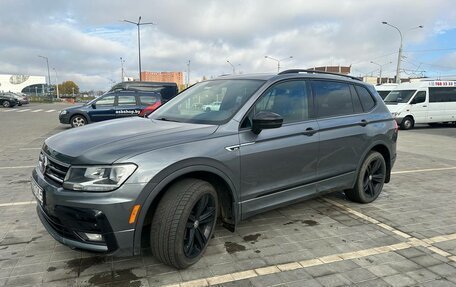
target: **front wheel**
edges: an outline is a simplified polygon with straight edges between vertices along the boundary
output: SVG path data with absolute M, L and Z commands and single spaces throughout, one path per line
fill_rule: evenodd
M 157 208 L 152 223 L 150 236 L 152 254 L 158 259 L 164 263 L 179 269 L 184 269 L 197 262 L 203 254 L 214 231 L 217 217 L 218 203 L 217 194 L 213 186 L 209 183 L 205 181 L 197 179 L 185 179 L 174 184 L 166 191 Z
M 3 107 L 7 108 L 11 106 L 10 102 L 8 101 L 4 101 L 2 105 L 3 105 Z
M 401 129 L 405 130 L 409 130 L 409 129 L 413 128 L 414 124 L 414 122 L 413 118 L 412 118 L 408 116 L 404 118 L 400 126 L 401 128 Z
M 345 191 L 346 196 L 352 201 L 363 203 L 369 203 L 373 201 L 378 197 L 382 190 L 385 181 L 386 175 L 386 167 L 385 160 L 381 154 L 372 150 L 368 155 L 364 161 L 359 171 L 356 183 L 354 188 L 350 190 Z
M 83 126 L 87 124 L 87 121 L 85 117 L 81 115 L 76 115 L 72 117 L 70 121 L 71 125 L 73 128 Z

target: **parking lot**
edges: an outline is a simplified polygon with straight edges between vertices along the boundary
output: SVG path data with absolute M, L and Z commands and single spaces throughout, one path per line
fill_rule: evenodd
M 47 137 L 70 128 L 58 123 L 58 111 L 70 105 L 66 104 L 32 104 L 12 109 L 0 108 L 0 279 L 0 286 L 250 286 L 456 286 L 456 127 L 436 127 L 418 126 L 414 130 L 399 132 L 398 155 L 391 181 L 377 200 L 365 206 L 347 201 L 341 192 L 298 203 L 253 217 L 241 223 L 234 234 L 219 226 L 202 260 L 188 269 L 180 271 L 164 265 L 155 260 L 146 248 L 138 257 L 120 258 L 73 250 L 56 242 L 45 230 L 36 215 L 34 198 L 30 190 L 30 174 L 36 164 L 41 145 Z

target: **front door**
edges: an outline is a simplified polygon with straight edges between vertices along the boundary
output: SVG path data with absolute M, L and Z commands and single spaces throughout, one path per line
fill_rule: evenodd
M 304 80 L 292 80 L 278 83 L 267 90 L 252 108 L 248 115 L 241 125 L 240 138 L 241 176 L 241 207 L 244 218 L 286 203 L 314 194 L 316 190 L 314 182 L 316 171 L 319 140 L 318 126 L 312 115 L 312 101 L 307 84 Z M 283 124 L 281 128 L 263 130 L 257 135 L 251 131 L 251 121 L 254 115 L 263 111 L 275 112 L 284 118 Z
M 105 121 L 103 120 L 114 119 L 115 117 L 114 105 L 115 101 L 115 95 L 113 94 L 110 94 L 103 96 L 94 103 L 91 110 L 87 112 L 92 122 Z
M 426 91 L 418 91 L 413 98 L 410 103 L 411 104 L 410 109 L 410 113 L 413 115 L 415 123 L 425 123 L 429 122 L 428 117 L 428 106 L 429 104 L 427 100 L 426 102 Z M 436 114 L 434 119 L 432 120 L 438 120 L 438 115 Z

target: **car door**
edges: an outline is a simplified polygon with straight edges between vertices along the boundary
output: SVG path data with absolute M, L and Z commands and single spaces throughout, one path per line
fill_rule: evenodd
M 90 108 L 87 112 L 92 122 L 104 121 L 105 120 L 114 119 L 115 117 L 114 102 L 115 104 L 115 93 L 110 93 L 103 96 L 102 96 L 92 104 Z
M 266 91 L 258 100 L 241 124 L 240 136 L 241 192 L 241 207 L 244 218 L 294 200 L 300 199 L 315 193 L 316 189 L 314 183 L 318 158 L 319 135 L 317 122 L 313 119 L 312 108 L 312 99 L 308 85 L 305 80 L 290 80 L 275 84 Z M 251 132 L 251 122 L 254 115 L 263 111 L 275 112 L 284 118 L 283 124 L 281 128 L 263 130 L 258 134 Z
M 344 82 L 321 80 L 316 80 L 312 82 L 312 90 L 314 94 L 317 113 L 317 119 L 320 132 L 320 139 L 319 160 L 317 168 L 317 175 L 319 182 L 317 188 L 319 192 L 350 187 L 361 156 L 369 143 L 366 130 L 368 123 L 367 118 L 363 111 L 358 95 L 354 87 L 348 83 Z
M 141 110 L 141 108 L 137 102 L 137 99 L 136 94 L 138 93 L 132 92 L 129 92 L 125 93 L 118 93 L 117 96 L 116 104 L 115 109 L 116 118 L 122 118 L 134 116 L 138 115 Z
M 410 102 L 410 113 L 413 115 L 415 123 L 426 123 L 429 121 L 428 118 L 428 112 L 429 104 L 427 100 L 427 95 L 426 91 L 418 91 L 415 95 Z M 437 115 L 433 115 L 430 117 L 435 116 L 434 120 L 438 120 L 439 114 L 435 114 Z

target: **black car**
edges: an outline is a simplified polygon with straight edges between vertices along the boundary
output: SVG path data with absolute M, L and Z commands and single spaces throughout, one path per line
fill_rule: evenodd
M 11 107 L 17 106 L 19 102 L 14 96 L 14 94 L 10 93 L 1 93 L 0 96 L 0 105 L 6 108 Z
M 60 112 L 59 119 L 62 124 L 69 124 L 73 127 L 83 126 L 89 123 L 97 122 L 106 120 L 136 116 L 146 109 L 155 109 L 162 104 L 174 97 L 177 93 L 177 85 L 174 83 L 154 83 L 134 82 L 132 83 L 121 83 L 116 85 L 107 93 L 98 98 L 93 100 L 88 103 L 81 106 L 71 107 Z

